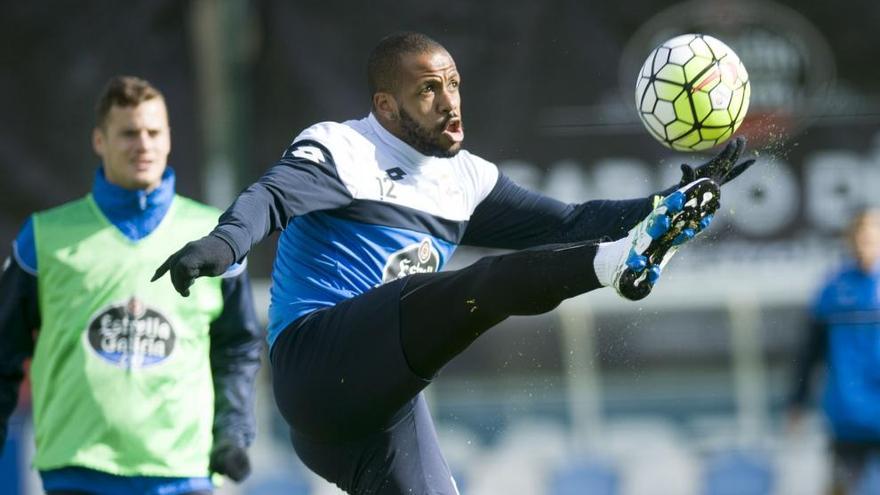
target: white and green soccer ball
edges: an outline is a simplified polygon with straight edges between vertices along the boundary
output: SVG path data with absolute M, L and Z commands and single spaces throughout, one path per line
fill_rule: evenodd
M 749 104 L 750 86 L 747 71 L 737 55 L 726 45 L 717 39 L 703 34 L 685 34 L 673 38 L 656 47 L 650 54 L 639 72 L 635 94 L 639 116 L 652 136 L 669 148 L 680 151 L 698 151 L 714 147 L 730 138 L 745 118 Z

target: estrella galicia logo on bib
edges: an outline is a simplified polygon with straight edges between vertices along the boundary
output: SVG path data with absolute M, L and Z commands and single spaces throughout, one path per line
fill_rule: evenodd
M 103 359 L 118 366 L 129 368 L 141 368 L 161 363 L 171 355 L 175 346 L 176 336 L 173 327 L 167 318 L 157 310 L 148 307 L 140 300 L 132 296 L 128 301 L 111 305 L 100 310 L 91 320 L 86 329 L 85 335 L 89 348 Z
M 437 272 L 439 265 L 439 255 L 429 239 L 425 238 L 418 244 L 414 244 L 406 247 L 392 254 L 389 258 L 383 270 L 383 278 L 382 282 L 384 283 L 416 273 L 426 273 Z

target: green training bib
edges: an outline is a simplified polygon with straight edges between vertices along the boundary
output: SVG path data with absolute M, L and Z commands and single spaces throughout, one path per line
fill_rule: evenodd
M 177 195 L 161 223 L 148 237 L 135 241 L 126 238 L 100 211 L 91 195 L 33 216 L 37 257 L 39 305 L 42 321 L 31 369 L 36 447 L 35 465 L 40 471 L 75 465 L 118 475 L 136 476 L 190 477 L 207 475 L 212 435 L 214 395 L 209 356 L 209 325 L 222 311 L 220 278 L 198 278 L 186 299 L 175 292 L 167 278 L 150 283 L 154 269 L 186 242 L 210 232 L 220 212 Z

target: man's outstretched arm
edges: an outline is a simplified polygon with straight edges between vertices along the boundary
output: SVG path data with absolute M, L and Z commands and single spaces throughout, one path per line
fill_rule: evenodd
M 152 280 L 156 280 L 169 271 L 172 282 L 176 290 L 186 297 L 189 293 L 189 287 L 196 278 L 203 276 L 220 276 L 231 264 L 244 258 L 252 246 L 274 232 L 284 229 L 293 218 L 314 211 L 334 208 L 348 204 L 351 200 L 351 195 L 339 178 L 330 152 L 319 143 L 312 141 L 298 141 L 290 146 L 279 161 L 273 166 L 255 183 L 244 190 L 221 216 L 218 224 L 210 234 L 200 239 L 190 242 L 166 260 L 156 271 Z M 317 160 L 313 150 L 319 150 L 323 155 Z M 306 154 L 298 151 L 307 147 L 312 154 Z
M 512 249 L 522 249 L 547 244 L 563 243 L 587 240 L 615 240 L 625 236 L 628 230 L 652 210 L 652 198 L 644 198 L 618 201 L 598 200 L 575 205 L 562 202 L 524 188 L 502 175 L 492 191 L 476 209 L 470 219 L 461 244 L 485 247 Z
M 654 195 L 644 198 L 625 200 L 598 200 L 577 204 L 567 204 L 521 187 L 502 175 L 492 191 L 475 210 L 461 244 L 510 249 L 522 249 L 546 244 L 575 242 L 589 240 L 609 241 L 621 238 L 652 210 Z M 734 139 L 717 155 L 707 162 L 695 168 L 682 164 L 682 178 L 680 183 L 656 194 L 665 197 L 679 187 L 698 179 L 708 178 L 721 185 L 737 177 L 756 161 L 752 159 L 737 163 L 745 147 L 745 138 Z

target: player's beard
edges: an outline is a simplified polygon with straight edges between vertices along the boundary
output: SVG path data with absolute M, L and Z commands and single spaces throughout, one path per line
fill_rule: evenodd
M 440 137 L 447 124 L 446 119 L 434 130 L 428 129 L 424 127 L 417 122 L 401 107 L 399 110 L 400 126 L 404 137 L 405 142 L 424 155 L 442 158 L 449 158 L 455 156 L 462 147 L 454 145 L 444 147 L 440 142 Z

